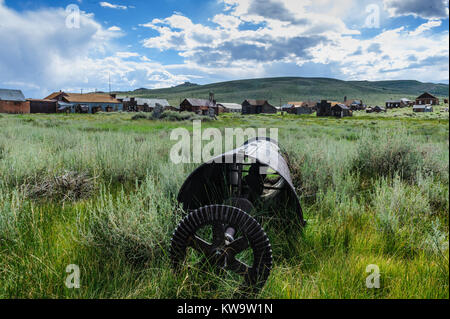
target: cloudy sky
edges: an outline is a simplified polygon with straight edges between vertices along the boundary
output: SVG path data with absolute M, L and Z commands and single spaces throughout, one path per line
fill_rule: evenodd
M 346 80 L 414 79 L 419 81 L 449 83 L 449 19 L 448 0 L 198 0 L 112 0 L 106 1 L 84 0 L 0 0 L 0 88 L 21 88 L 27 97 L 41 98 L 56 90 L 79 91 L 107 90 L 110 77 L 113 90 L 129 90 L 144 87 L 148 88 L 169 87 L 188 81 L 201 84 L 238 79 L 285 76 L 330 77 Z

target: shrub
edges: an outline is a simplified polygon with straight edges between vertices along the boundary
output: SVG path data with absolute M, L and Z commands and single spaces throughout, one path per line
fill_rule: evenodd
M 418 249 L 423 249 L 423 243 L 432 230 L 431 225 L 434 219 L 432 209 L 426 197 L 420 189 L 416 186 L 403 183 L 398 175 L 393 180 L 383 179 L 378 182 L 373 197 L 373 204 L 376 217 L 376 224 L 378 229 L 385 238 L 387 252 L 394 253 L 401 251 L 407 255 Z
M 357 148 L 357 155 L 354 161 L 353 165 L 355 169 L 360 171 L 362 175 L 369 178 L 373 178 L 379 176 L 392 177 L 398 173 L 404 180 L 411 180 L 415 178 L 418 170 L 422 167 L 423 161 L 423 157 L 414 143 L 408 134 L 401 130 L 395 131 L 384 131 L 380 133 L 364 133 L 358 143 Z
M 135 115 L 131 118 L 131 120 L 136 121 L 136 120 L 149 119 L 149 118 L 146 114 L 142 113 L 139 113 Z
M 159 189 L 159 184 L 153 177 L 148 177 L 132 194 L 126 194 L 123 190 L 116 195 L 107 192 L 106 187 L 102 186 L 99 202 L 93 202 L 86 207 L 86 218 L 87 228 L 83 226 L 84 222 L 79 224 L 80 231 L 87 245 L 100 248 L 102 252 L 113 256 L 120 254 L 133 264 L 143 264 L 167 252 L 170 238 L 175 226 L 179 211 L 175 200 Z
M 325 139 L 315 139 L 307 144 L 299 143 L 299 140 L 286 142 L 286 154 L 294 185 L 299 193 L 308 196 L 312 196 L 319 192 L 325 192 L 330 187 L 338 188 L 342 186 L 344 177 L 350 173 L 351 160 L 353 153 L 351 149 L 344 142 L 338 144 L 331 140 Z

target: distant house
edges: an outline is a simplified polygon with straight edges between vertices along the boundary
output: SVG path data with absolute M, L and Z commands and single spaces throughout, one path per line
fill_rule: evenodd
M 427 92 L 426 92 L 417 98 L 416 99 L 416 105 L 427 105 L 425 104 L 434 105 L 439 105 L 439 99 L 432 95 Z
M 354 114 L 352 114 L 352 110 L 344 104 L 340 103 L 337 104 L 331 107 L 331 115 L 335 117 L 341 118 L 346 117 L 350 117 Z
M 302 114 L 311 114 L 315 111 L 317 104 L 316 102 L 306 101 L 308 102 L 288 102 L 287 106 L 288 105 L 292 105 L 291 106 L 287 111 L 288 113 L 293 114 L 301 115 Z
M 52 94 L 45 98 L 45 100 L 56 100 L 58 103 L 58 109 L 61 111 L 64 107 L 64 110 L 73 113 L 91 113 L 93 114 L 102 111 L 106 112 L 123 111 L 123 103 L 116 99 L 115 95 L 91 93 L 85 94 L 72 93 L 68 93 L 60 91 Z
M 357 110 L 364 110 L 364 108 L 365 108 L 362 100 L 352 99 L 354 100 L 346 100 L 343 104 L 345 105 L 352 110 L 356 111 Z
M 275 114 L 278 112 L 277 111 L 276 107 L 272 106 L 267 100 L 256 100 L 246 99 L 242 104 L 242 114 L 259 114 L 263 113 L 268 114 Z
M 25 114 L 30 113 L 30 102 L 26 100 L 22 92 L 23 91 L 18 90 L 0 89 L 0 113 L 21 114 Z
M 433 112 L 433 106 L 429 105 L 414 105 L 413 108 L 413 112 Z
M 402 104 L 402 101 L 400 100 L 389 100 L 391 101 L 386 101 L 386 108 L 389 109 L 396 108 L 400 108 Z
M 317 103 L 317 116 L 320 117 L 332 116 L 331 108 L 336 105 L 339 104 L 338 102 L 323 100 L 319 103 Z
M 208 113 L 209 108 L 215 108 L 216 104 L 212 101 L 204 99 L 202 99 L 186 98 L 180 105 L 180 110 L 182 111 L 193 112 L 198 114 L 207 115 Z
M 321 102 L 317 104 L 317 116 L 320 117 L 326 117 L 330 116 L 337 117 L 351 117 L 353 114 L 351 109 L 344 104 L 342 103 L 332 101 L 322 100 Z
M 117 97 L 117 99 L 123 103 L 123 107 L 124 111 L 133 112 L 152 112 L 158 103 L 160 105 L 165 109 L 171 108 L 169 102 L 165 99 L 153 99 L 133 97 Z
M 220 102 L 222 103 L 217 103 L 218 108 L 219 107 L 222 107 L 224 112 L 227 113 L 242 113 L 242 105 L 234 103 L 226 103 Z
M 48 114 L 57 113 L 57 110 L 58 104 L 56 100 L 36 99 L 27 99 L 28 102 L 29 100 L 30 106 L 30 113 L 35 114 L 39 113 L 44 114 Z

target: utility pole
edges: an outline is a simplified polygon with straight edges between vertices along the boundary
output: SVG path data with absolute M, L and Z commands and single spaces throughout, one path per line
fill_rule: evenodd
M 110 71 L 109 74 L 109 94 L 111 94 L 111 80 Z

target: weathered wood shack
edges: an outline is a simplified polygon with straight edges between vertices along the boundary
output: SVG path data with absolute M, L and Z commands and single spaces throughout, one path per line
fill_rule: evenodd
M 209 108 L 213 108 L 217 109 L 216 104 L 212 101 L 204 99 L 202 99 L 186 98 L 180 105 L 180 111 L 183 111 L 192 112 L 203 115 L 208 115 L 209 109 Z M 218 110 L 216 114 L 217 116 L 218 114 Z
M 267 100 L 258 100 L 246 99 L 242 104 L 242 114 L 274 114 L 278 113 L 276 107 L 272 106 Z
M 389 109 L 396 108 L 400 108 L 402 104 L 401 100 L 388 100 L 390 101 L 386 101 L 386 108 Z
M 229 103 L 219 102 L 221 103 L 217 103 L 217 105 L 219 108 L 223 108 L 223 112 L 226 113 L 242 113 L 242 105 L 235 103 Z
M 56 100 L 36 99 L 27 99 L 28 102 L 29 100 L 30 106 L 30 113 L 35 114 L 39 114 L 37 113 L 44 114 L 50 114 L 57 113 L 57 102 Z
M 331 116 L 337 117 L 340 118 L 346 117 L 350 117 L 353 115 L 351 109 L 344 104 L 340 103 L 337 104 L 331 107 Z
M 427 92 L 424 93 L 417 98 L 416 99 L 416 105 L 439 105 L 439 99 L 436 97 Z
M 319 103 L 317 103 L 317 116 L 320 117 L 332 116 L 331 108 L 336 105 L 340 103 L 331 101 L 323 100 Z
M 350 100 L 345 100 L 343 104 L 347 106 L 349 108 L 354 111 L 363 110 L 365 109 L 365 107 L 362 100 L 354 99 Z
M 289 103 L 287 104 L 292 106 L 286 111 L 290 114 L 295 114 L 299 115 L 304 114 L 311 114 L 315 112 L 317 106 L 317 102 L 305 101 L 307 102 L 287 102 Z
M 152 112 L 155 108 L 157 104 L 161 105 L 165 109 L 169 108 L 170 106 L 169 102 L 165 99 L 151 99 L 147 98 L 129 97 L 117 97 L 117 99 L 123 103 L 123 110 L 129 112 Z

